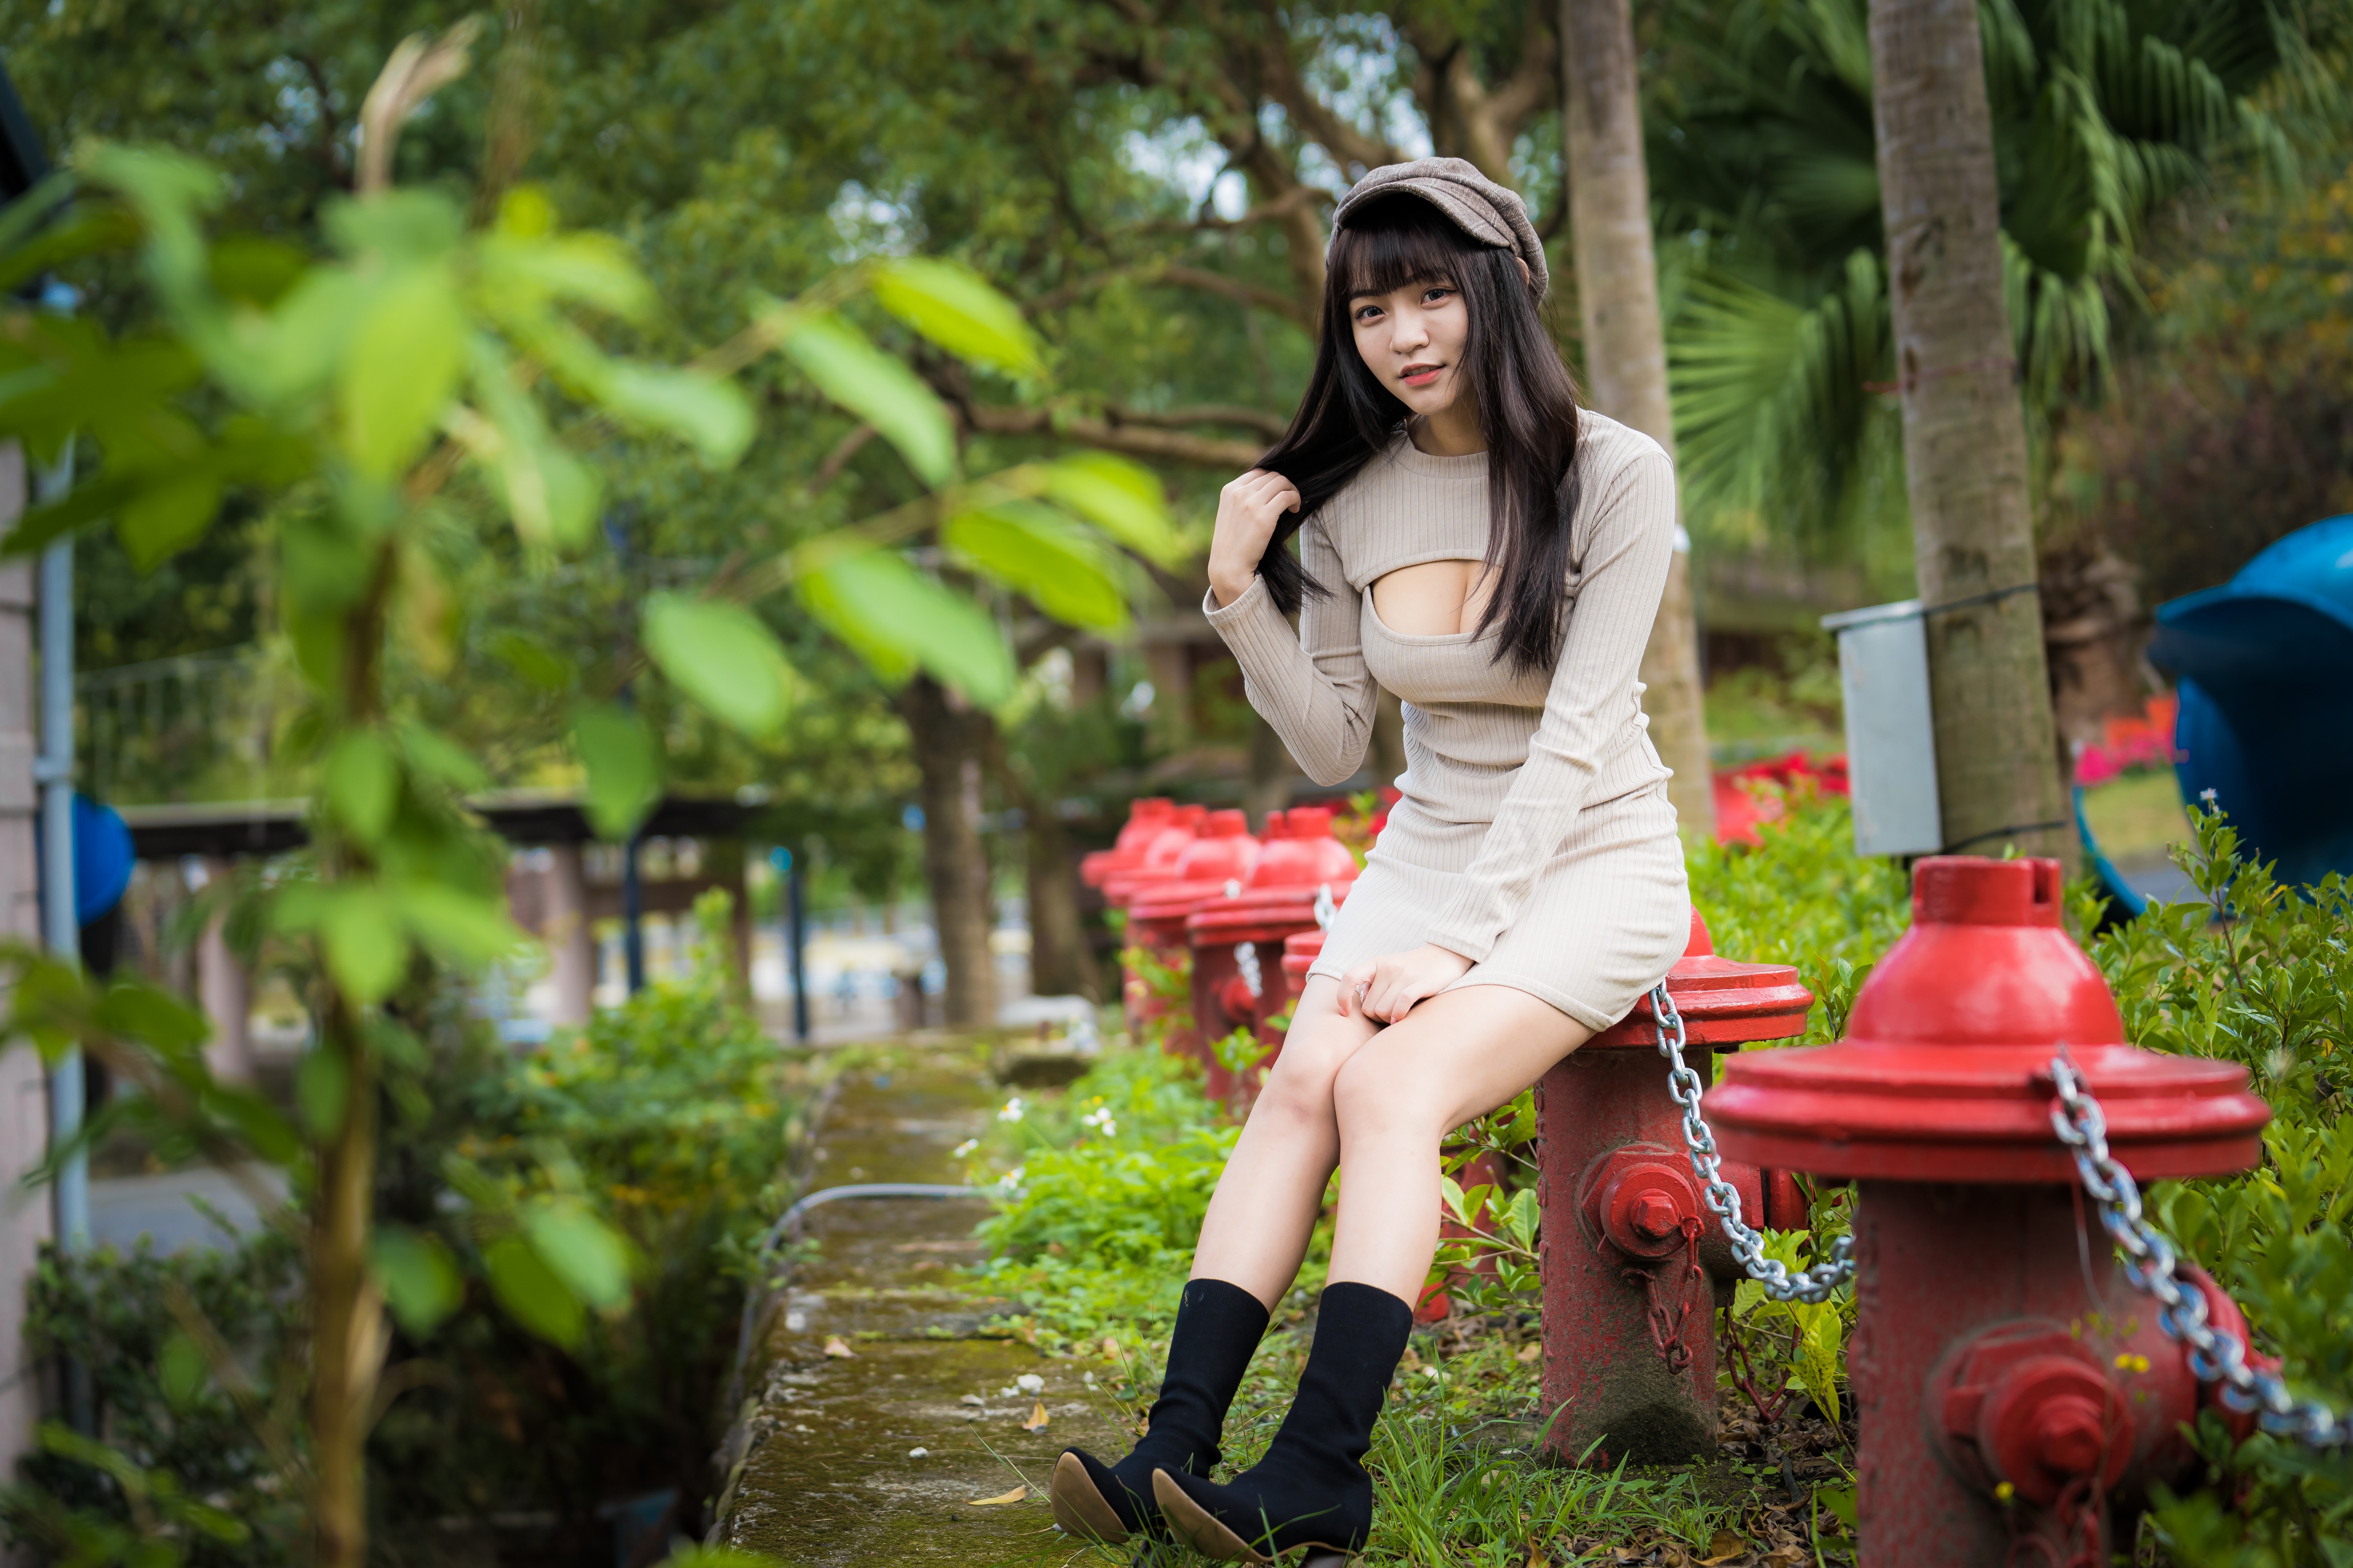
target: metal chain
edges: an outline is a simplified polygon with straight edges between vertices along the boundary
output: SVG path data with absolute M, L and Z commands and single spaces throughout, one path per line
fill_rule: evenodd
M 2159 1303 L 2158 1325 L 2168 1337 L 2189 1347 L 2189 1366 L 2202 1382 L 2221 1384 L 2220 1398 L 2231 1410 L 2255 1414 L 2262 1429 L 2319 1448 L 2353 1444 L 2353 1423 L 2316 1401 L 2296 1401 L 2277 1373 L 2248 1363 L 2247 1348 L 2236 1336 L 2210 1325 L 2204 1292 L 2176 1279 L 2177 1251 L 2168 1238 L 2144 1221 L 2141 1199 L 2135 1179 L 2108 1152 L 2104 1112 L 2073 1064 L 2063 1054 L 2050 1064 L 2057 1098 L 2051 1113 L 2054 1134 L 2072 1151 L 2080 1182 L 2097 1204 L 2104 1226 L 2125 1256 L 2124 1268 L 2129 1283 Z
M 1238 973 L 1244 982 L 1249 994 L 1254 1001 L 1263 999 L 1263 980 L 1261 968 L 1254 942 L 1246 941 L 1236 944 L 1234 953 Z
M 1691 1168 L 1704 1188 L 1705 1207 L 1718 1217 L 1737 1262 L 1773 1300 L 1820 1303 L 1854 1275 L 1851 1236 L 1834 1239 L 1826 1260 L 1794 1275 L 1784 1263 L 1766 1256 L 1764 1236 L 1744 1223 L 1738 1190 L 1721 1177 L 1721 1159 L 1712 1132 L 1701 1114 L 1700 1100 L 1705 1085 L 1683 1058 L 1687 1030 L 1662 980 L 1650 991 L 1660 1051 L 1670 1066 L 1670 1095 L 1683 1112 L 1683 1131 Z

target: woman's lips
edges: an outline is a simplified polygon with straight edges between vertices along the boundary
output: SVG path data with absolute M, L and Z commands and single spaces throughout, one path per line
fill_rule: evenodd
M 1435 380 L 1443 371 L 1444 366 L 1419 366 L 1410 368 L 1402 374 L 1401 379 L 1409 385 L 1418 387 L 1426 386 Z

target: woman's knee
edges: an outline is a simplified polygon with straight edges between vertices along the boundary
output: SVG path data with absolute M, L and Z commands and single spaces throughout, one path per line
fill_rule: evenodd
M 1427 1133 L 1433 1139 L 1444 1131 L 1435 1120 L 1435 1108 L 1445 1099 L 1441 1087 L 1422 1081 L 1424 1076 L 1413 1069 L 1411 1051 L 1385 1048 L 1390 1041 L 1387 1037 L 1357 1053 L 1337 1069 L 1332 1089 L 1333 1109 L 1344 1141 L 1352 1137 Z

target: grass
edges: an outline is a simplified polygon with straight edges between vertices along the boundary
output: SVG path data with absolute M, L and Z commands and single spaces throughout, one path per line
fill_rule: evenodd
M 2174 773 L 2168 769 L 2130 773 L 2084 791 L 2084 816 L 2104 854 L 2117 861 L 2161 858 L 2172 846 L 2188 840 L 2192 834 Z

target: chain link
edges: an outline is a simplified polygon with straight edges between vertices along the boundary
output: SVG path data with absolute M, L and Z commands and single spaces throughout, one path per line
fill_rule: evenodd
M 1825 1261 L 1793 1275 L 1786 1264 L 1765 1255 L 1765 1237 L 1744 1222 L 1738 1191 L 1721 1174 L 1721 1161 L 1712 1131 L 1701 1114 L 1700 1104 L 1704 1084 L 1683 1058 L 1687 1030 L 1663 981 L 1650 991 L 1660 1052 L 1670 1066 L 1669 1093 L 1683 1113 L 1683 1133 L 1692 1171 L 1704 1187 L 1705 1206 L 1719 1219 L 1736 1258 L 1773 1300 L 1820 1303 L 1854 1275 L 1851 1236 L 1835 1238 Z
M 2220 1399 L 2232 1411 L 2255 1414 L 2262 1429 L 2318 1448 L 2353 1444 L 2353 1424 L 2316 1401 L 2296 1401 L 2276 1373 L 2249 1363 L 2246 1347 L 2236 1336 L 2211 1326 L 2205 1292 L 2176 1278 L 2177 1252 L 2166 1236 L 2146 1223 L 2137 1182 L 2108 1151 L 2104 1112 L 2076 1068 L 2063 1053 L 2050 1064 L 2057 1098 L 2051 1112 L 2053 1131 L 2073 1154 L 2082 1186 L 2096 1202 L 2104 1226 L 2125 1256 L 2124 1268 L 2129 1283 L 2159 1303 L 2158 1321 L 2167 1336 L 2189 1347 L 2189 1366 L 2202 1382 L 2221 1384 Z
M 1239 974 L 1242 978 L 1250 996 L 1255 1001 L 1263 999 L 1263 980 L 1261 968 L 1254 942 L 1246 941 L 1236 944 L 1233 951 Z

